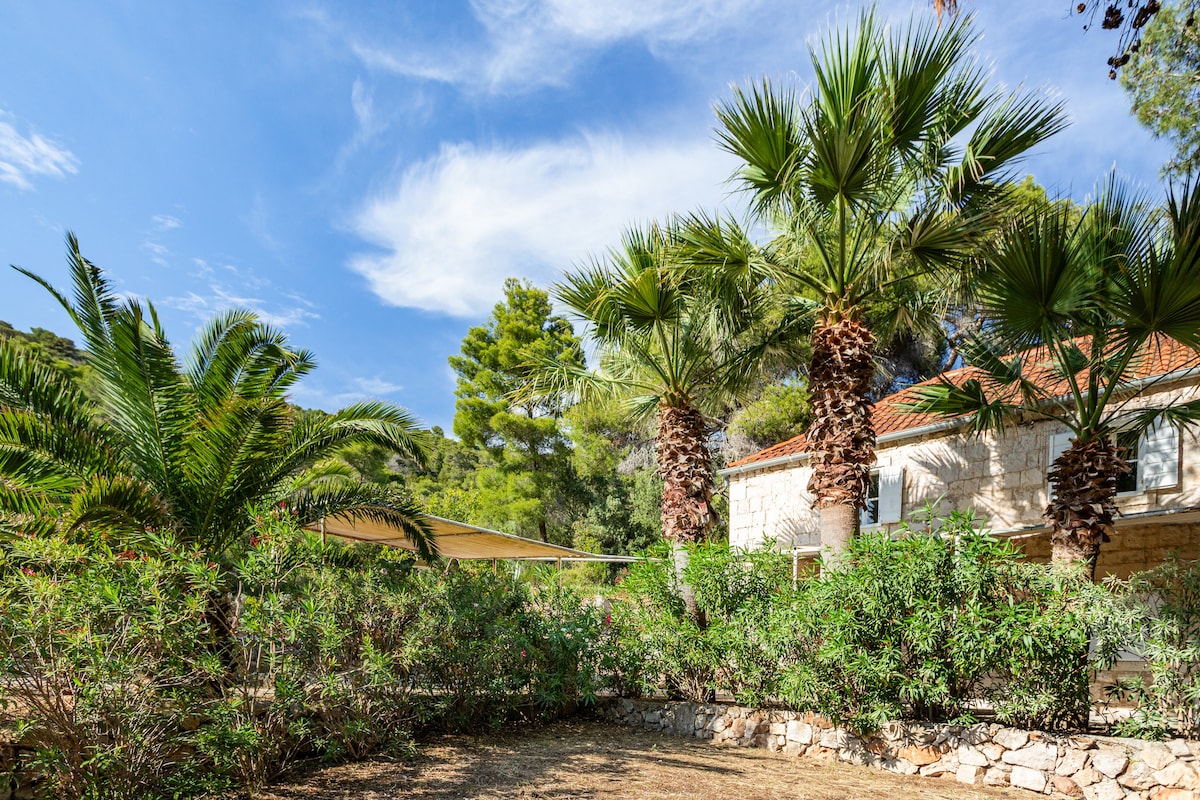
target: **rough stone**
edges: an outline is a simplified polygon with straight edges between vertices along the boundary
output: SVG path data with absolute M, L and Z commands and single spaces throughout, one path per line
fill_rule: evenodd
M 910 728 L 910 738 L 915 742 L 922 745 L 931 745 L 936 741 L 938 734 L 936 730 L 931 728 Z
M 1086 767 L 1071 777 L 1076 783 L 1083 787 L 1089 786 L 1098 782 L 1104 779 L 1103 775 L 1091 767 Z
M 812 746 L 808 752 L 807 756 L 821 761 L 830 762 L 835 760 L 836 752 L 832 749 L 820 746 Z
M 991 762 L 982 751 L 969 745 L 960 745 L 957 752 L 960 764 L 984 767 L 988 766 Z
M 919 774 L 926 777 L 938 777 L 950 773 L 955 773 L 959 767 L 957 761 L 952 758 L 944 758 L 935 763 L 920 767 Z
M 1003 747 L 1008 750 L 1015 750 L 1025 746 L 1029 739 L 1029 733 L 1018 729 L 1008 728 L 1002 728 L 993 734 L 992 739 L 995 743 Z
M 1165 745 L 1170 752 L 1177 757 L 1186 757 L 1192 755 L 1191 751 L 1186 740 L 1180 739 L 1174 739 L 1166 742 Z
M 847 746 L 839 750 L 838 755 L 840 761 L 858 766 L 865 766 L 873 759 L 873 755 L 860 745 L 858 746 Z M 853 745 L 853 742 L 847 744 Z
M 1156 783 L 1154 779 L 1154 772 L 1149 765 L 1140 761 L 1135 761 L 1117 778 L 1118 782 L 1124 786 L 1139 791 L 1148 789 Z
M 1010 782 L 1009 772 L 999 767 L 994 767 L 986 770 L 983 779 L 984 785 L 999 786 L 1008 786 Z
M 956 773 L 956 780 L 960 783 L 971 785 L 978 785 L 981 781 L 985 772 L 984 767 L 976 765 L 964 764 L 959 767 Z
M 1115 778 L 1124 771 L 1129 762 L 1128 758 L 1124 752 L 1106 748 L 1100 748 L 1091 754 L 1091 767 L 1109 778 Z
M 879 756 L 890 756 L 892 750 L 887 740 L 880 738 L 872 738 L 866 742 L 866 749 L 872 753 Z
M 1052 780 L 1052 785 L 1055 792 L 1074 798 L 1084 798 L 1084 793 L 1083 788 L 1079 786 L 1076 782 L 1069 777 L 1062 775 L 1055 775 Z
M 1113 779 L 1107 778 L 1099 782 L 1090 786 L 1084 787 L 1084 797 L 1088 800 L 1124 800 L 1126 794 L 1124 789 Z
M 813 740 L 813 727 L 809 724 L 794 720 L 787 723 L 786 728 L 786 737 L 789 741 L 793 741 L 805 745 L 811 744 Z
M 735 738 L 739 738 L 746 734 L 747 726 L 747 722 L 745 718 L 739 716 L 733 720 L 730 729 L 730 735 Z
M 892 758 L 883 758 L 875 757 L 875 761 L 874 765 L 882 769 L 896 774 L 905 775 L 916 775 L 919 771 L 919 767 L 904 759 Z
M 913 745 L 901 748 L 898 752 L 899 757 L 910 761 L 919 767 L 935 763 L 940 760 L 943 754 L 939 749 L 931 746 L 925 746 Z
M 840 747 L 844 740 L 844 737 L 839 730 L 831 728 L 822 731 L 820 738 L 820 744 L 822 748 L 836 749 Z
M 1045 773 L 1039 770 L 1017 765 L 1013 769 L 1009 779 L 1012 786 L 1038 792 L 1044 792 L 1047 782 Z
M 1191 790 L 1175 788 L 1167 788 L 1152 796 L 1154 800 L 1196 800 L 1195 793 Z
M 1153 744 L 1145 747 L 1139 755 L 1139 759 L 1150 767 L 1152 771 L 1158 771 L 1163 769 L 1176 760 L 1176 758 L 1166 746 L 1159 744 Z
M 980 749 L 989 760 L 989 763 L 993 763 L 999 761 L 1005 751 L 1004 748 L 996 744 L 989 743 L 981 746 Z
M 1073 775 L 1083 769 L 1086 764 L 1089 754 L 1085 751 L 1071 749 L 1067 749 L 1061 756 L 1055 769 L 1057 775 L 1069 776 Z
M 728 722 L 724 716 L 715 717 L 710 724 L 711 731 L 715 733 L 722 733 L 728 726 Z
M 782 722 L 774 722 L 769 724 L 769 733 L 774 736 L 785 735 L 786 733 L 786 724 Z
M 803 755 L 807 748 L 807 746 L 798 742 L 792 741 L 788 741 L 784 748 L 785 755 L 794 756 Z
M 649 726 L 658 725 L 661 719 L 661 714 L 658 712 L 646 712 L 643 719 L 644 724 Z
M 1200 788 L 1200 781 L 1194 768 L 1188 763 L 1176 760 L 1154 774 L 1153 778 L 1156 783 L 1166 787 L 1176 787 L 1190 790 Z
M 989 741 L 989 733 L 987 725 L 982 723 L 978 723 L 963 729 L 959 739 L 963 743 L 974 745 L 980 745 Z
M 1032 770 L 1047 771 L 1054 769 L 1057 761 L 1057 746 L 1044 743 L 1035 743 L 1018 750 L 1010 750 L 1003 754 L 1002 760 L 1007 763 L 1024 767 Z

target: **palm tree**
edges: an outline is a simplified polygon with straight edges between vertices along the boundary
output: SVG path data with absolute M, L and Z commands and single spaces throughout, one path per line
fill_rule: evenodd
M 305 525 L 337 513 L 391 524 L 402 530 L 428 559 L 435 555 L 434 541 L 415 506 L 381 487 L 354 481 L 347 466 L 335 457 L 340 448 L 358 443 L 376 444 L 421 461 L 425 449 L 413 419 L 402 409 L 382 403 L 358 403 L 331 414 L 301 414 L 287 403 L 287 391 L 315 365 L 310 353 L 288 347 L 285 335 L 259 322 L 251 312 L 235 310 L 221 314 L 206 325 L 183 364 L 177 359 L 152 305 L 116 296 L 101 270 L 82 257 L 75 236 L 67 235 L 68 257 L 75 292 L 71 300 L 34 274 L 20 270 L 52 292 L 79 328 L 93 372 L 88 395 L 14 345 L 0 342 L 0 529 L 8 533 L 92 529 L 105 536 L 133 537 L 145 529 L 169 529 L 183 541 L 221 555 L 254 525 L 254 508 L 278 504 Z
M 594 393 L 622 398 L 633 416 L 654 416 L 657 469 L 664 482 L 661 511 L 663 536 L 675 546 L 677 566 L 682 570 L 687 544 L 702 541 L 718 518 L 712 502 L 714 471 L 708 440 L 714 426 L 710 419 L 747 388 L 779 342 L 765 335 L 769 295 L 762 277 L 746 269 L 713 270 L 688 268 L 680 255 L 688 222 L 676 220 L 666 227 L 655 224 L 625 232 L 621 245 L 603 258 L 570 273 L 552 290 L 556 298 L 586 323 L 597 350 L 599 368 L 593 372 L 572 364 L 544 363 L 541 390 L 569 390 L 578 395 Z M 681 585 L 690 616 L 699 619 L 693 595 Z
M 775 235 L 755 256 L 775 273 L 780 289 L 810 303 L 813 317 L 812 354 L 808 369 L 813 422 L 806 436 L 813 472 L 809 486 L 821 515 L 821 545 L 837 554 L 857 531 L 868 488 L 875 441 L 870 408 L 876 336 L 865 316 L 866 307 L 919 296 L 912 283 L 935 273 L 961 269 L 992 223 L 995 202 L 1010 179 L 1012 164 L 1032 147 L 1065 126 L 1062 106 L 1035 95 L 987 90 L 984 71 L 969 60 L 968 52 L 975 39 L 966 20 L 956 20 L 939 29 L 934 22 L 916 23 L 895 32 L 878 26 L 872 12 L 863 12 L 855 30 L 834 31 L 813 58 L 815 81 L 811 96 L 802 99 L 765 81 L 717 107 L 719 144 L 743 162 L 733 178 L 749 195 L 753 212 Z
M 1178 425 L 1200 419 L 1200 402 L 1153 404 L 1142 399 L 1156 387 L 1164 354 L 1182 348 L 1195 365 L 1200 347 L 1200 183 L 1184 189 L 1181 196 L 1170 190 L 1164 214 L 1148 212 L 1147 204 L 1112 182 L 1082 215 L 1064 204 L 1012 221 L 992 248 L 976 288 L 986 330 L 964 351 L 973 370 L 970 379 L 956 383 L 944 378 L 933 386 L 917 387 L 911 409 L 972 418 L 974 432 L 999 431 L 1018 414 L 1054 420 L 1070 430 L 1071 442 L 1049 469 L 1051 496 L 1044 515 L 1051 526 L 1052 558 L 1057 563 L 1082 563 L 1093 580 L 1098 556 L 1117 511 L 1115 501 L 1119 476 L 1129 471 L 1122 444 L 1165 422 Z

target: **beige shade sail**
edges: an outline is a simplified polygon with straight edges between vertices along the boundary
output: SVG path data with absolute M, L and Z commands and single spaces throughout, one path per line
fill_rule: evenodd
M 489 560 L 512 559 L 556 561 L 595 561 L 629 563 L 637 561 L 635 557 L 597 554 L 542 542 L 502 532 L 494 531 L 425 514 L 423 518 L 433 532 L 436 549 L 443 558 Z M 415 545 L 403 532 L 386 524 L 339 515 L 328 517 L 309 527 L 324 534 L 345 539 L 416 551 Z

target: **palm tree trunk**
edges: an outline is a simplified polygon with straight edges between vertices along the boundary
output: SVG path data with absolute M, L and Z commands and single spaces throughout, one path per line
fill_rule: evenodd
M 1115 501 L 1117 478 L 1131 468 L 1120 456 L 1118 447 L 1107 437 L 1098 436 L 1083 442 L 1073 439 L 1070 447 L 1055 460 L 1048 473 L 1051 499 L 1043 515 L 1053 528 L 1051 539 L 1053 564 L 1082 564 L 1090 580 L 1095 580 L 1096 566 L 1102 543 L 1109 541 L 1108 533 L 1117 512 Z
M 709 527 L 717 521 L 717 515 L 712 505 L 712 472 L 711 457 L 706 445 L 707 425 L 702 414 L 694 408 L 659 405 L 656 437 L 656 452 L 659 474 L 664 480 L 661 511 L 663 535 L 672 545 L 676 581 L 690 618 L 703 627 L 703 615 L 696 603 L 694 592 L 683 579 L 683 571 L 687 563 L 687 544 L 703 541 Z
M 813 421 L 807 434 L 808 448 L 813 471 L 808 486 L 821 517 L 820 542 L 828 556 L 835 558 L 842 553 L 859 528 L 859 512 L 865 507 L 870 481 L 870 466 L 875 460 L 875 436 L 871 416 L 870 391 L 874 374 L 873 355 L 874 336 L 864 324 L 852 317 L 833 320 L 821 320 L 813 334 L 813 352 L 809 375 Z

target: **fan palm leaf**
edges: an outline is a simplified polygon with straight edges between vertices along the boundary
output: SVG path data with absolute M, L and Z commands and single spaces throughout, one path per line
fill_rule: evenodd
M 774 238 L 753 253 L 735 234 L 724 237 L 731 261 L 770 264 L 776 289 L 813 303 L 813 347 L 808 373 L 813 392 L 813 423 L 807 435 L 814 471 L 810 489 L 823 516 L 822 543 L 837 552 L 857 530 L 857 510 L 864 507 L 875 440 L 869 405 L 877 334 L 864 321 L 865 306 L 894 305 L 896 313 L 881 315 L 892 323 L 927 327 L 948 301 L 917 297 L 916 281 L 933 276 L 945 287 L 966 285 L 960 274 L 972 264 L 999 216 L 994 205 L 1020 156 L 1065 125 L 1063 106 L 1034 93 L 990 91 L 986 72 L 969 57 L 977 36 L 966 18 L 957 18 L 940 27 L 931 20 L 889 30 L 867 9 L 848 27 L 833 30 L 812 52 L 815 80 L 809 96 L 765 82 L 735 93 L 717 108 L 719 145 L 743 161 L 732 180 L 750 195 L 750 205 L 760 222 L 774 230 Z M 721 236 L 713 234 L 703 244 L 707 260 L 718 262 Z
M 1044 514 L 1052 527 L 1053 558 L 1061 562 L 1084 562 L 1092 574 L 1116 512 L 1116 477 L 1128 470 L 1117 441 L 1118 434 L 1137 436 L 1164 421 L 1178 426 L 1200 420 L 1200 401 L 1143 403 L 1162 377 L 1146 379 L 1142 367 L 1149 355 L 1170 340 L 1194 351 L 1200 350 L 1200 316 L 1195 315 L 1200 260 L 1191 240 L 1200 217 L 1194 187 L 1185 187 L 1182 199 L 1171 190 L 1162 215 L 1151 214 L 1141 196 L 1110 179 L 1078 220 L 1068 208 L 1049 208 L 1013 221 L 990 252 L 977 292 L 985 319 L 986 338 L 977 339 L 963 354 L 978 376 L 959 384 L 944 378 L 935 385 L 916 388 L 909 409 L 971 419 L 973 432 L 999 432 L 1017 414 L 1053 419 L 1072 432 L 1071 444 L 1050 467 L 1051 498 Z M 1018 356 L 1000 356 L 1025 348 Z

